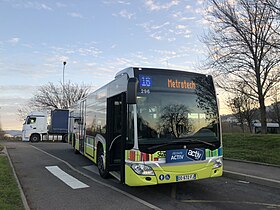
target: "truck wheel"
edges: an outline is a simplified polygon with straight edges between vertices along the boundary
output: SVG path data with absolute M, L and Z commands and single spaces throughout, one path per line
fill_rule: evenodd
M 30 141 L 33 142 L 39 142 L 40 140 L 40 135 L 38 134 L 32 134 L 30 138 Z
M 106 169 L 104 163 L 105 162 L 104 159 L 105 158 L 104 155 L 103 147 L 101 146 L 98 147 L 97 156 L 97 164 L 100 176 L 103 178 L 107 178 L 109 174 L 109 173 Z
M 68 142 L 68 135 L 66 134 L 65 133 L 62 137 L 62 142 L 66 142 L 64 143 Z

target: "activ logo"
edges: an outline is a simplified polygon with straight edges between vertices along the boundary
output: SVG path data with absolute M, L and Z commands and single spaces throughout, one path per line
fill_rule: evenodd
M 194 160 L 201 160 L 205 159 L 204 150 L 198 149 L 189 149 L 186 151 L 186 155 L 189 159 L 190 158 Z
M 183 162 L 192 161 L 205 160 L 205 154 L 204 149 L 200 149 L 194 148 L 196 149 L 185 149 L 171 150 L 167 150 L 166 153 L 166 163 Z
M 182 151 L 178 152 L 173 152 L 173 154 L 171 156 L 171 160 L 183 160 L 185 155 Z

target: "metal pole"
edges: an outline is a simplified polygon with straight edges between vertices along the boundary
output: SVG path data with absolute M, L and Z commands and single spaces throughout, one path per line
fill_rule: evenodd
M 63 88 L 64 86 L 64 74 L 66 63 L 66 61 L 64 61 L 63 64 Z
M 62 100 L 63 100 L 62 104 L 64 104 L 64 74 L 66 63 L 66 61 L 64 61 L 63 64 L 63 74 L 62 87 L 62 92 L 63 96 L 62 94 Z M 64 106 L 61 108 L 66 108 Z

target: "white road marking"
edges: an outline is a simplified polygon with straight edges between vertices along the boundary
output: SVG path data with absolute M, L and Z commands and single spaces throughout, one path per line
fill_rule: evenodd
M 226 170 L 222 170 L 225 172 L 238 175 L 251 178 L 262 180 L 277 183 L 275 184 L 280 184 L 280 181 L 279 180 L 275 180 L 267 178 L 260 177 L 252 175 L 245 174 L 231 171 Z
M 62 181 L 73 189 L 78 189 L 85 188 L 90 187 L 72 176 L 68 174 L 61 169 L 57 166 L 46 166 L 45 168 Z
M 181 202 L 186 203 L 214 203 L 235 204 L 243 204 L 252 205 L 265 206 L 269 208 L 269 207 L 272 208 L 279 208 L 280 206 L 279 204 L 262 203 L 258 202 L 254 202 L 240 201 L 241 200 L 235 201 L 228 201 L 212 200 L 180 200 Z
M 251 182 L 240 180 L 238 180 L 239 183 L 248 184 Z

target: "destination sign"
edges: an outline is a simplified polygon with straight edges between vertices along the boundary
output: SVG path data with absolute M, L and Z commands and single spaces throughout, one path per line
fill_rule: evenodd
M 143 74 L 143 73 L 138 75 L 139 83 L 139 88 L 138 92 L 141 94 L 149 94 L 155 91 L 174 91 L 178 92 L 191 93 L 195 91 L 199 88 L 199 84 L 197 82 L 196 77 L 183 75 L 175 76 L 171 75 L 167 75 L 151 74 L 152 73 Z
M 186 80 L 181 81 L 176 79 L 177 80 L 169 79 L 167 81 L 168 84 L 168 88 L 186 89 L 196 89 L 196 83 L 192 81 L 191 82 L 187 82 Z
M 140 87 L 152 87 L 152 77 L 147 75 L 139 75 Z

